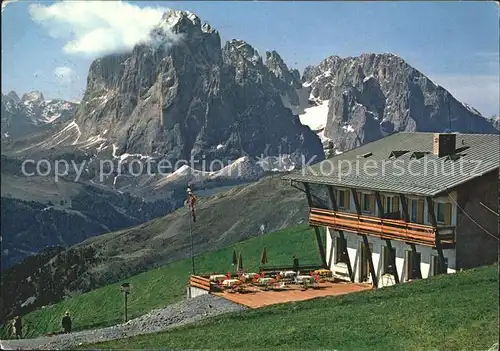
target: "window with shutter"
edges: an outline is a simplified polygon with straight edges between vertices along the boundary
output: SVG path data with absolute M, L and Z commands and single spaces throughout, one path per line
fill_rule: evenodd
M 365 212 L 369 212 L 371 211 L 370 206 L 371 206 L 371 202 L 370 195 L 368 194 L 363 193 L 362 196 L 362 210 Z
M 410 215 L 410 221 L 416 223 L 418 220 L 418 200 L 414 199 L 411 199 L 410 202 L 410 210 L 411 208 Z
M 343 240 L 339 237 L 335 237 L 335 264 L 340 263 L 346 263 L 348 260 L 347 243 L 345 237 Z
M 382 246 L 383 267 L 382 274 L 394 274 L 395 271 L 392 262 L 392 257 L 395 257 L 396 253 L 395 247 L 390 250 L 387 246 L 383 245 Z M 394 256 L 391 256 L 391 251 L 392 249 L 392 255 Z
M 348 190 L 343 191 L 345 192 L 344 200 L 345 202 L 344 208 L 346 209 L 350 209 L 350 191 Z
M 423 224 L 424 222 L 424 200 L 418 200 L 417 221 L 418 223 Z
M 343 190 L 339 190 L 337 193 L 337 197 L 338 207 L 342 209 L 345 209 L 345 191 Z
M 415 252 L 407 249 L 406 254 L 406 264 L 407 269 L 406 271 L 407 275 L 407 279 L 411 279 L 411 280 L 420 278 L 420 270 L 421 256 L 420 252 Z
M 393 211 L 395 212 L 399 211 L 399 198 L 397 197 L 393 197 Z
M 445 223 L 446 217 L 446 213 L 445 215 L 446 209 L 445 203 L 437 203 L 436 210 L 436 219 L 438 223 L 443 224 Z
M 451 204 L 449 203 L 445 203 L 444 206 L 444 224 L 447 225 L 451 225 Z
M 368 210 L 372 213 L 375 213 L 375 196 L 374 194 L 370 194 L 369 196 L 370 200 L 370 210 Z

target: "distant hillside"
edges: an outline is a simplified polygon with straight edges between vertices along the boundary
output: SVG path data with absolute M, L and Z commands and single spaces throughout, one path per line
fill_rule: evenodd
M 56 302 L 75 291 L 84 291 L 111 283 L 156 266 L 185 258 L 190 254 L 189 218 L 186 209 L 182 208 L 164 217 L 128 229 L 100 235 L 86 240 L 57 255 L 35 272 L 21 275 L 19 280 L 15 274 L 10 274 L 8 280 L 2 274 L 2 285 L 15 290 L 16 294 L 9 293 L 4 311 L 13 311 L 30 297 L 34 302 L 25 308 L 29 310 L 41 306 L 36 287 L 40 284 L 51 287 L 44 292 L 43 303 Z M 307 220 L 307 206 L 303 194 L 280 180 L 280 176 L 271 176 L 250 184 L 236 187 L 205 199 L 201 199 L 197 207 L 197 221 L 193 228 L 194 248 L 196 254 L 214 250 L 259 235 L 298 224 Z M 29 272 L 29 268 L 21 268 L 16 266 L 11 269 L 22 269 Z M 94 253 L 87 257 L 88 252 Z
M 302 262 L 318 264 L 320 259 L 315 239 L 314 231 L 305 224 L 283 230 L 262 235 L 213 251 L 197 255 L 195 261 L 196 272 L 210 272 L 223 270 L 234 271 L 235 267 L 231 266 L 233 249 L 242 254 L 245 269 L 256 270 L 259 266 L 263 247 L 267 247 L 268 259 L 268 264 L 273 265 L 291 264 L 292 256 L 297 254 Z M 33 337 L 59 331 L 60 327 L 60 320 L 53 317 L 62 315 L 66 310 L 70 310 L 74 316 L 74 330 L 82 330 L 113 325 L 119 323 L 122 319 L 123 298 L 119 292 L 120 281 L 82 294 L 78 293 L 53 305 L 44 307 L 23 316 L 26 336 Z M 132 287 L 132 296 L 129 308 L 129 317 L 134 318 L 147 313 L 153 309 L 164 307 L 185 298 L 185 286 L 191 271 L 191 259 L 187 258 L 126 278 Z M 7 331 L 4 325 L 0 330 L 0 338 L 5 339 Z M 75 256 L 71 264 L 79 260 L 83 261 L 85 256 Z M 42 286 L 49 286 L 51 281 L 46 281 Z M 78 268 L 74 274 L 81 274 Z M 33 261 L 30 263 L 42 263 Z

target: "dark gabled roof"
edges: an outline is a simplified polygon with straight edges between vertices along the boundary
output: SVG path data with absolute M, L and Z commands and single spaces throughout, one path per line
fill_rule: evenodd
M 433 141 L 434 133 L 403 133 L 394 134 L 379 140 L 364 145 L 287 175 L 282 179 L 311 183 L 389 192 L 411 194 L 423 196 L 434 196 L 468 181 L 499 168 L 500 146 L 498 134 L 456 134 L 456 154 L 450 157 L 446 156 L 439 158 L 433 154 Z M 398 150 L 409 151 L 402 154 Z

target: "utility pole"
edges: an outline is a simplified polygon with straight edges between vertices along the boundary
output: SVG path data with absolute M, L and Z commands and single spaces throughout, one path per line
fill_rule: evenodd
M 191 213 L 188 212 L 189 221 L 190 227 L 190 233 L 191 247 L 191 251 L 192 269 L 192 274 L 195 275 L 195 268 L 194 251 L 194 246 L 193 235 L 192 230 L 193 232 L 192 225 L 192 218 Z

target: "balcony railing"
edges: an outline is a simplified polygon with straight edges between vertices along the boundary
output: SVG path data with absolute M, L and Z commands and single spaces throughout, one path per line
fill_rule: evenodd
M 385 239 L 393 239 L 423 245 L 435 247 L 437 242 L 437 235 L 439 235 L 439 242 L 445 247 L 452 247 L 455 243 L 455 226 L 441 226 L 435 227 L 428 225 L 406 222 L 405 220 L 381 218 L 371 216 L 314 208 L 310 208 L 309 223 L 312 225 L 326 226 L 334 229 L 354 232 L 379 237 Z

